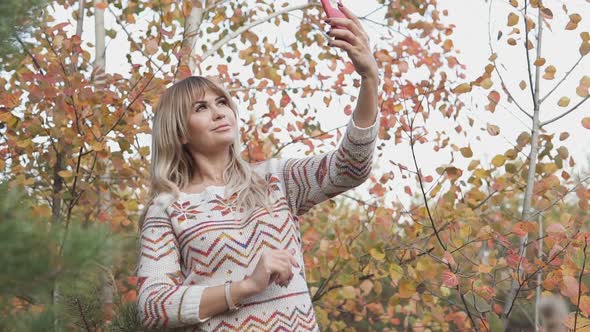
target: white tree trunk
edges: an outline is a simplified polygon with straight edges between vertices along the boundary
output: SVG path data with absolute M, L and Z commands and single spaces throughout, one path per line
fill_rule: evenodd
M 95 60 L 94 64 L 95 86 L 95 90 L 100 90 L 104 82 L 104 75 L 106 68 L 106 57 L 105 38 L 106 34 L 104 20 L 104 10 L 97 6 L 103 0 L 94 0 L 95 36 Z M 112 259 L 101 273 L 101 293 L 102 311 L 105 318 L 105 323 L 109 324 L 112 318 L 114 298 L 116 291 L 115 286 L 111 277 L 112 263 Z M 101 211 L 103 211 L 110 215 L 111 211 L 111 198 L 110 189 L 105 192 L 104 197 L 101 197 L 100 190 L 98 191 L 99 201 L 99 216 Z M 108 184 L 108 188 L 110 188 L 111 179 L 110 178 L 110 170 L 108 162 L 104 162 L 104 167 L 105 173 L 100 177 L 102 182 Z M 101 114 L 97 110 L 96 114 Z
M 532 94 L 534 107 L 532 128 L 531 133 L 531 150 L 529 156 L 529 166 L 527 176 L 526 188 L 521 216 L 521 220 L 528 222 L 532 214 L 531 205 L 536 173 L 536 168 L 539 148 L 538 144 L 540 125 L 540 100 L 539 95 L 540 77 L 540 66 L 536 66 L 534 91 Z M 518 292 L 520 286 L 518 280 L 513 279 L 510 291 L 505 302 L 504 313 L 503 317 L 505 330 L 509 327 L 509 315 Z M 540 8 L 538 11 L 538 23 L 537 21 L 538 31 L 536 58 L 541 57 L 542 35 L 542 16 Z M 528 235 L 520 239 L 519 252 L 520 259 L 526 256 L 526 245 L 528 241 Z M 517 276 L 519 280 L 522 278 L 521 264 L 517 270 Z M 528 57 L 528 45 L 525 45 Z M 525 0 L 525 18 L 526 16 L 526 2 Z M 527 65 L 530 69 L 530 62 L 527 62 Z
M 186 1 L 190 1 L 192 5 L 191 11 L 188 17 L 186 17 L 184 27 L 184 33 L 181 48 L 182 49 L 187 52 L 186 56 L 184 60 L 189 67 L 191 73 L 194 73 L 198 63 L 198 61 L 195 56 L 195 49 L 199 28 L 202 22 L 205 4 L 200 0 L 183 0 Z

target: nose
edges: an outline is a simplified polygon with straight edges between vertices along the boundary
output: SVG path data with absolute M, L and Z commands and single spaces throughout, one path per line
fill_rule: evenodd
M 211 114 L 213 115 L 214 119 L 217 119 L 225 117 L 221 108 L 219 107 L 213 107 L 213 110 Z

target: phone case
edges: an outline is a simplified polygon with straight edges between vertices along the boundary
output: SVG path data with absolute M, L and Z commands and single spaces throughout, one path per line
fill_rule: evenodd
M 335 2 L 330 0 L 321 0 L 321 3 L 328 18 L 338 17 L 341 18 L 346 18 L 346 15 L 339 10 L 335 4 Z M 336 25 L 332 25 L 333 29 L 334 28 L 346 29 L 347 28 Z M 341 0 L 337 0 L 338 3 L 341 3 Z

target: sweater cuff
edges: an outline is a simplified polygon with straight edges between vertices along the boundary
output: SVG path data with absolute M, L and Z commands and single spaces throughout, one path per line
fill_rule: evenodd
M 347 126 L 347 135 L 350 140 L 354 143 L 359 144 L 364 144 L 369 143 L 376 139 L 378 133 L 379 127 L 380 113 L 378 110 L 375 122 L 371 126 L 363 128 L 358 126 L 354 121 L 354 117 L 351 118 Z
M 187 290 L 183 294 L 180 301 L 179 314 L 179 319 L 182 323 L 191 324 L 202 323 L 207 321 L 212 317 L 208 317 L 203 319 L 199 319 L 200 314 L 199 310 L 201 300 L 205 287 L 199 286 L 188 286 Z

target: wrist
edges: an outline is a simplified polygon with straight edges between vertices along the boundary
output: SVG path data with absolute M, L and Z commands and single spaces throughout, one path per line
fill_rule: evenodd
M 257 294 L 259 292 L 256 287 L 256 286 L 251 278 L 247 277 L 242 280 L 236 282 L 235 284 L 239 290 L 239 293 L 243 296 L 241 297 L 246 297 Z
M 379 73 L 376 71 L 373 71 L 369 72 L 361 74 L 361 79 L 364 81 L 369 80 L 377 82 L 379 81 Z

